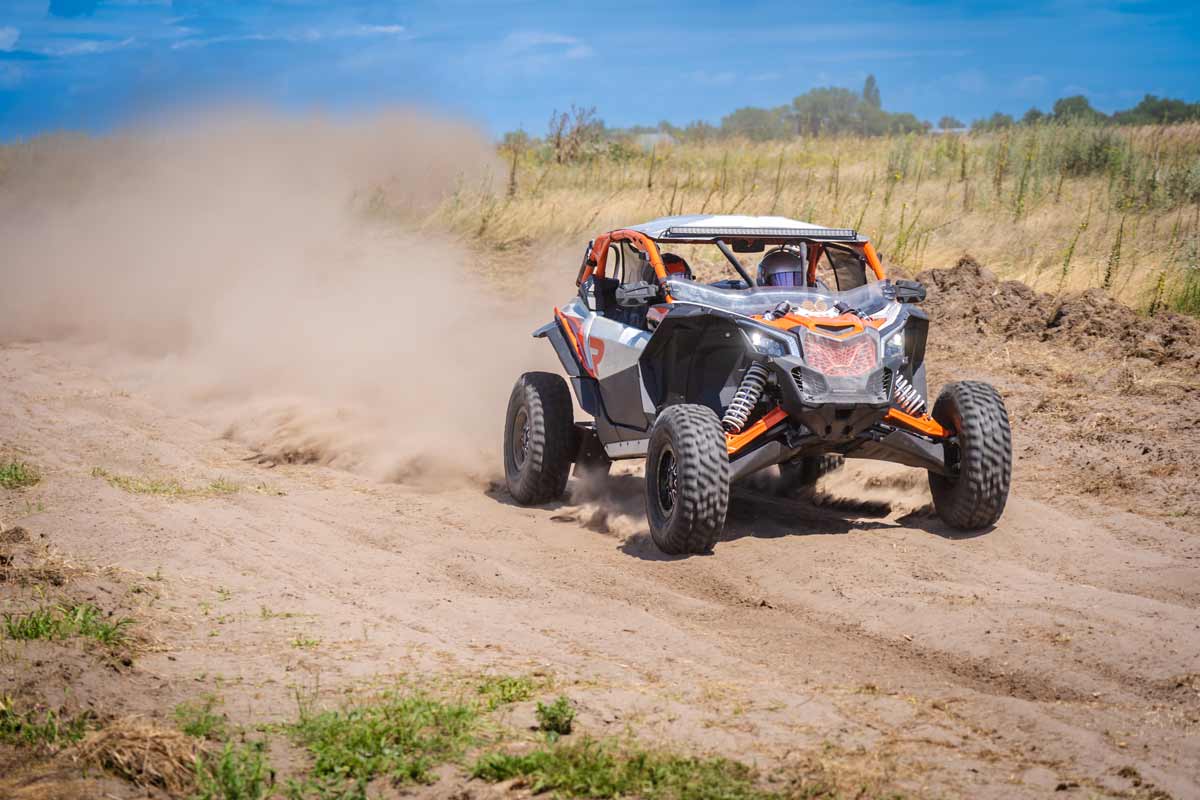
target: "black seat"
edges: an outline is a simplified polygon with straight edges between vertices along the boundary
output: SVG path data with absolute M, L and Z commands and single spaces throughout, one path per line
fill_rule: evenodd
M 596 306 L 596 312 L 604 316 L 611 316 L 611 312 L 615 309 L 619 310 L 615 294 L 620 283 L 616 278 L 594 277 L 589 279 L 592 283 Z

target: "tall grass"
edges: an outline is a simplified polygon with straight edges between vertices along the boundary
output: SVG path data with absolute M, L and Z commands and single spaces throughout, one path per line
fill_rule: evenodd
M 662 147 L 647 153 L 617 142 L 589 159 L 559 165 L 537 146 L 523 152 L 519 169 L 525 179 L 510 197 L 503 176 L 457 188 L 426 224 L 455 231 L 494 254 L 514 250 L 539 254 L 565 244 L 579 248 L 597 232 L 673 213 L 775 213 L 835 226 L 852 225 L 871 237 L 889 265 L 908 271 L 949 264 L 967 251 L 996 272 L 1047 290 L 1086 288 L 1107 283 L 1116 296 L 1141 308 L 1149 308 L 1161 275 L 1173 294 L 1166 304 L 1186 311 L 1193 306 L 1196 281 L 1180 254 L 1200 240 L 1200 124 L 1130 128 L 1044 125 L 991 134 L 821 138 L 759 143 L 732 140 Z M 723 270 L 721 255 L 714 253 L 698 267 Z

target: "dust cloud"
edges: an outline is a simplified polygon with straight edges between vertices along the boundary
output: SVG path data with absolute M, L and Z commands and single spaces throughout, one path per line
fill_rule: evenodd
M 100 138 L 56 137 L 15 145 L 0 156 L 0 340 L 58 340 L 88 348 L 91 363 L 271 458 L 330 464 L 385 479 L 435 484 L 476 482 L 496 475 L 504 404 L 517 373 L 547 363 L 528 333 L 548 312 L 544 304 L 504 301 L 471 270 L 474 255 L 460 243 L 430 231 L 429 216 L 455 186 L 495 168 L 486 138 L 468 126 L 411 112 L 343 121 L 225 112 L 192 115 Z

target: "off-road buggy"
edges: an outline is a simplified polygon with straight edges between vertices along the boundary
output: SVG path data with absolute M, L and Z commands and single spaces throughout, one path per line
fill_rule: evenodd
M 526 373 L 516 382 L 507 410 L 503 451 L 507 486 L 514 499 L 523 504 L 541 504 L 562 496 L 573 463 L 577 473 L 605 474 L 614 459 L 645 458 L 646 510 L 653 541 L 666 553 L 704 553 L 714 546 L 725 522 L 732 482 L 774 465 L 793 484 L 811 483 L 842 457 L 877 459 L 926 469 L 937 516 L 954 529 L 983 529 L 997 522 L 1005 506 L 1011 475 L 1011 436 L 1005 404 L 992 386 L 972 380 L 947 384 L 930 408 L 925 375 L 927 315 L 917 307 L 926 292 L 916 281 L 889 280 L 871 243 L 853 230 L 825 228 L 780 217 L 680 216 L 604 233 L 588 244 L 576 281 L 578 294 L 532 335 L 549 339 L 569 378 L 579 406 L 594 422 L 575 422 L 571 394 L 561 376 L 543 372 Z M 679 245 L 710 245 L 719 249 L 737 276 L 705 285 L 664 265 L 664 251 Z M 807 269 L 792 286 L 760 286 L 736 254 L 784 251 L 804 252 Z

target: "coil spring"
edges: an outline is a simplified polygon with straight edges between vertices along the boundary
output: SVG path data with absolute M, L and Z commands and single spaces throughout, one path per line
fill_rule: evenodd
M 726 430 L 733 434 L 742 430 L 765 388 L 768 372 L 767 368 L 760 362 L 754 362 L 748 367 L 740 385 L 722 419 L 722 423 Z
M 897 373 L 894 377 L 893 383 L 894 389 L 894 399 L 898 407 L 907 414 L 918 416 L 925 412 L 926 404 L 924 399 L 902 374 Z

